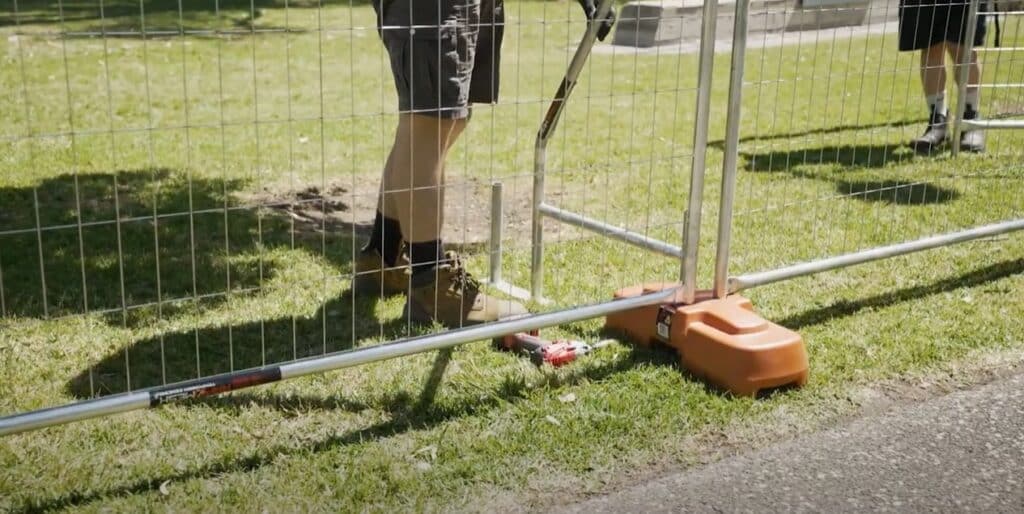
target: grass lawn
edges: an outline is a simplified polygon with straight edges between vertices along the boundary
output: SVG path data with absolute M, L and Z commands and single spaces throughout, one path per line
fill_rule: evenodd
M 0 285 L 0 415 L 440 330 L 407 325 L 399 298 L 377 301 L 349 291 L 352 258 L 366 230 L 396 117 L 391 81 L 368 2 L 234 2 L 220 2 L 217 10 L 161 0 L 145 1 L 145 33 L 137 2 L 90 2 L 57 3 L 24 0 L 0 10 Z M 688 376 L 672 355 L 615 344 L 563 369 L 543 370 L 483 343 L 295 380 L 217 398 L 0 438 L 0 510 L 421 510 L 544 507 L 817 426 L 853 411 L 888 384 L 967 381 L 994 356 L 1024 361 L 1024 238 L 1010 235 L 768 286 L 748 293 L 766 317 L 802 333 L 810 351 L 812 379 L 806 387 L 755 400 L 728 396 Z M 1024 216 L 1024 135 L 992 131 L 986 155 L 916 157 L 904 144 L 924 127 L 915 55 L 897 53 L 895 35 L 846 37 L 839 33 L 806 35 L 786 46 L 749 49 L 731 271 L 749 272 Z M 672 242 L 679 241 L 689 183 L 697 56 L 671 53 L 636 55 L 594 54 L 549 151 L 548 202 Z M 487 268 L 488 183 L 500 179 L 506 190 L 505 278 L 524 287 L 529 279 L 528 207 L 535 132 L 583 27 L 574 2 L 509 1 L 500 104 L 478 108 L 449 166 L 447 241 L 462 248 L 479 277 Z M 550 224 L 544 286 L 556 309 L 603 300 L 624 284 L 677 278 L 679 263 Z M 700 275 L 709 287 L 725 121 L 728 53 L 716 62 Z M 986 89 L 985 114 L 1024 114 L 1024 97 L 1012 90 Z M 987 53 L 985 82 L 1021 82 L 1021 63 Z M 603 337 L 600 319 L 546 331 L 591 340 Z M 1004 46 L 1021 46 L 1024 34 L 1014 21 L 1004 28 Z

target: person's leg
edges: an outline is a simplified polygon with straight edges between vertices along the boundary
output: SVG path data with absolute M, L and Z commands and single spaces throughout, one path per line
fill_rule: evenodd
M 968 66 L 968 80 L 966 89 L 965 100 L 969 110 L 978 111 L 980 95 L 981 66 L 978 57 L 977 51 L 972 49 Z M 954 69 L 957 70 L 954 77 L 958 86 L 960 86 L 961 74 L 959 71 L 965 49 L 962 45 L 952 43 L 947 44 L 948 52 L 954 63 Z
M 385 190 L 383 203 L 386 213 L 396 215 L 407 241 L 412 267 L 405 313 L 411 320 L 422 322 L 436 321 L 451 328 L 496 320 L 525 313 L 525 307 L 515 302 L 501 299 L 485 294 L 464 268 L 458 256 L 444 251 L 441 234 L 444 217 L 444 176 L 445 162 L 449 152 L 468 123 L 468 118 L 453 119 L 415 114 L 402 114 L 396 138 L 394 162 L 384 180 Z
M 413 236 L 409 231 L 416 231 L 416 243 L 426 237 L 430 241 L 439 241 L 443 218 L 444 192 L 444 157 L 466 125 L 468 110 L 452 99 L 453 91 L 437 90 L 438 86 L 451 84 L 446 81 L 432 84 L 416 81 L 414 77 L 437 76 L 441 63 L 430 60 L 448 54 L 429 41 L 411 40 L 396 33 L 383 38 L 392 64 L 392 70 L 399 99 L 399 119 L 394 142 L 383 170 L 376 211 L 370 238 L 355 260 L 355 288 L 365 294 L 398 294 L 408 289 L 409 258 L 402 248 Z M 414 192 L 417 197 L 434 196 L 433 202 L 417 198 L 414 204 L 431 204 L 423 214 L 417 212 L 415 224 L 425 228 L 416 228 L 408 213 Z M 404 204 L 397 199 L 399 190 L 406 193 Z M 436 221 L 432 229 L 426 222 L 427 218 Z M 420 111 L 437 115 L 411 114 Z M 404 231 L 400 221 L 403 217 L 406 221 Z M 416 169 L 410 168 L 412 162 L 417 163 Z M 413 182 L 423 187 L 410 187 Z M 396 171 L 400 166 L 405 172 Z M 420 234 L 425 229 L 427 236 Z
M 945 98 L 946 78 L 945 51 L 946 43 L 938 43 L 922 50 L 920 61 L 920 73 L 923 89 L 930 112 L 936 110 L 942 114 L 946 114 Z
M 459 24 L 438 29 L 438 37 L 397 38 L 386 40 L 399 97 L 399 119 L 390 165 L 385 167 L 380 202 L 382 217 L 398 220 L 402 237 L 408 245 L 411 271 L 406 278 L 407 301 L 404 311 L 410 320 L 456 326 L 492 321 L 527 312 L 523 306 L 515 302 L 494 298 L 481 291 L 480 284 L 469 275 L 456 254 L 444 252 L 441 233 L 444 223 L 445 162 L 449 152 L 468 123 L 470 104 L 496 101 L 497 87 L 497 59 L 501 38 L 488 38 L 486 48 L 480 46 L 481 11 L 489 13 L 488 20 L 500 21 L 501 1 L 493 0 L 467 9 L 457 9 L 454 3 L 439 3 L 439 7 L 450 11 Z M 476 82 L 484 73 L 492 78 L 489 95 L 482 95 Z M 493 56 L 490 60 L 481 58 L 485 55 Z
M 385 208 L 383 190 L 384 182 L 383 178 L 393 166 L 396 149 L 392 148 L 384 167 L 377 199 L 377 206 L 370 236 L 359 252 L 354 263 L 354 279 L 353 288 L 362 295 L 392 295 L 401 293 L 407 287 L 407 278 L 405 274 L 408 260 L 401 254 L 404 241 L 397 215 Z
M 385 197 L 386 179 L 391 173 L 398 150 L 397 144 L 393 143 L 382 172 L 377 198 L 377 205 L 370 237 L 358 253 L 353 264 L 354 277 L 353 289 L 362 295 L 386 295 L 399 294 L 407 288 L 407 260 L 403 254 L 404 239 L 396 211 L 388 206 Z M 400 111 L 405 113 L 411 109 L 410 74 L 407 55 L 410 50 L 410 45 L 401 15 L 409 11 L 408 0 L 404 3 L 392 0 L 390 12 L 397 15 L 395 19 L 385 20 L 386 15 L 379 2 L 373 2 L 377 17 L 377 29 L 389 58 Z
M 443 253 L 441 246 L 444 204 L 443 181 L 445 160 L 449 151 L 467 124 L 467 119 L 450 119 L 418 114 L 405 113 L 400 115 L 395 141 L 393 165 L 386 170 L 382 181 L 384 193 L 382 203 L 384 215 L 398 220 L 404 238 L 409 244 L 414 273 L 430 269 Z
M 402 243 L 406 241 L 400 229 L 401 212 L 394 199 L 394 194 L 385 195 L 385 184 L 392 183 L 394 160 L 397 148 L 410 146 L 408 139 L 417 139 L 416 135 L 409 136 L 413 130 L 409 127 L 411 115 L 401 115 L 395 141 L 382 174 L 381 185 L 377 206 L 377 216 L 373 229 L 373 236 L 368 245 L 378 249 L 388 264 L 394 264 Z M 453 125 L 443 138 L 445 143 L 440 161 L 441 171 L 439 183 L 441 187 L 439 193 L 441 197 L 438 201 L 439 208 L 440 224 L 443 228 L 444 206 L 444 187 L 445 177 L 444 172 L 447 155 L 467 125 L 467 119 L 441 120 Z M 423 134 L 418 139 L 427 140 L 437 135 Z M 379 226 L 382 218 L 384 227 Z M 384 243 L 377 243 L 378 237 Z
M 397 217 L 392 212 L 385 216 L 385 210 L 383 202 L 383 180 L 392 166 L 396 149 L 392 148 L 387 159 L 382 173 L 381 184 L 378 192 L 376 214 L 370 238 L 362 251 L 372 249 L 377 251 L 386 266 L 394 266 L 399 255 L 403 239 Z
M 981 68 L 976 51 L 972 49 L 969 57 L 968 68 L 968 76 L 964 101 L 966 105 L 963 116 L 966 121 L 980 118 L 980 92 Z M 972 152 L 984 152 L 985 143 L 983 130 L 961 130 L 959 145 L 961 150 Z M 962 45 L 949 43 L 949 53 L 954 62 L 959 65 L 965 56 L 966 48 Z M 954 69 L 958 71 L 955 75 L 956 82 L 960 87 L 961 75 L 958 65 Z
M 455 126 L 445 153 L 445 161 L 442 165 L 441 176 L 441 186 L 439 202 L 442 207 L 440 212 L 441 216 L 441 224 L 443 228 L 445 211 L 443 208 L 446 200 L 446 180 L 447 158 L 450 153 L 452 148 L 468 125 L 469 118 L 464 118 Z
M 982 14 L 977 15 L 973 41 L 968 46 L 967 33 L 969 28 L 969 4 L 964 0 L 950 4 L 949 23 L 944 37 L 948 43 L 948 51 L 955 64 L 955 77 L 958 86 L 964 87 L 965 95 L 960 99 L 965 105 L 963 116 L 964 120 L 973 120 L 979 118 L 979 87 L 982 71 L 977 54 L 971 47 L 979 47 L 985 45 L 986 27 L 986 17 Z M 957 143 L 962 151 L 977 152 L 984 152 L 985 142 L 984 131 L 964 128 L 960 133 L 960 139 Z M 960 84 L 961 74 L 967 72 L 967 84 Z M 967 69 L 959 65 L 965 61 Z
M 937 43 L 921 50 L 920 63 L 920 73 L 922 85 L 929 111 L 929 124 L 923 135 L 911 141 L 911 145 L 918 153 L 929 154 L 938 148 L 945 140 L 947 136 L 947 113 L 945 97 L 946 80 L 945 57 L 946 43 Z

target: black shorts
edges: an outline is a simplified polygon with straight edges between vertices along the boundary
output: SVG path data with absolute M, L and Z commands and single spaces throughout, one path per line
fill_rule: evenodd
M 906 51 L 922 49 L 944 42 L 964 44 L 966 40 L 968 9 L 967 0 L 901 0 L 899 6 L 899 51 Z M 977 25 L 973 46 L 983 46 L 985 39 L 986 30 L 985 15 L 978 14 Z M 985 11 L 984 2 L 979 6 L 979 11 Z
M 374 0 L 378 20 L 378 29 L 389 56 L 399 103 L 399 111 L 455 119 L 469 117 L 471 103 L 495 103 L 498 97 L 500 54 L 504 25 L 503 0 L 382 0 Z

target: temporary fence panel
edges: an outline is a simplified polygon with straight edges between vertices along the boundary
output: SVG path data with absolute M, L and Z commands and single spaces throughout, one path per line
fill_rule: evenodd
M 951 156 L 950 141 L 928 155 L 917 155 L 908 144 L 926 129 L 928 112 L 920 77 L 919 52 L 898 52 L 898 7 L 896 2 L 850 3 L 775 7 L 770 3 L 737 2 L 737 12 L 749 8 L 749 33 L 732 48 L 734 72 L 730 92 L 730 124 L 723 144 L 725 160 L 715 290 L 722 295 L 781 280 L 1024 228 L 1023 133 L 989 131 L 986 152 L 979 155 Z M 999 52 L 982 52 L 983 75 L 992 83 L 1012 83 L 1023 67 Z M 999 118 L 1020 102 L 1019 92 L 981 89 L 981 116 Z M 810 30 L 774 32 L 763 28 L 779 18 L 813 20 Z M 853 9 L 863 10 L 864 24 L 834 27 L 827 20 Z M 951 119 L 955 116 L 955 66 L 948 65 L 946 86 Z M 1020 46 L 1020 34 L 1013 23 L 1003 25 L 1003 45 Z M 805 10 L 816 9 L 813 18 Z
M 969 68 L 964 62 L 958 63 L 957 91 L 958 95 L 954 139 L 964 130 L 979 130 L 1024 129 L 1024 110 L 1019 99 L 1024 91 L 1024 47 L 1019 44 L 1020 19 L 1024 14 L 1024 5 L 1012 2 L 985 2 L 971 1 L 970 6 L 968 32 L 965 39 L 968 49 L 972 52 L 982 54 L 982 68 L 977 84 L 972 84 Z M 989 104 L 991 111 L 986 119 L 964 119 L 965 102 L 961 101 L 965 96 L 969 85 L 975 85 L 991 98 Z M 993 46 L 974 47 L 974 33 L 977 29 L 977 20 L 980 16 L 985 20 L 990 20 L 995 29 Z M 1003 44 L 1004 33 L 1009 44 Z M 954 153 L 960 150 L 954 146 Z M 987 81 L 991 76 L 996 79 Z M 968 52 L 964 56 L 973 55 Z
M 10 3 L 0 19 L 5 44 L 0 142 L 0 328 L 45 322 L 59 336 L 45 358 L 21 369 L 4 391 L 0 435 L 465 343 L 516 331 L 587 319 L 667 299 L 671 291 L 620 302 L 607 301 L 618 286 L 652 280 L 695 282 L 696 255 L 683 250 L 684 225 L 696 251 L 713 44 L 688 51 L 593 45 L 597 24 L 587 24 L 575 2 L 506 2 L 499 102 L 474 107 L 472 120 L 446 161 L 444 237 L 447 248 L 460 251 L 475 275 L 524 298 L 529 285 L 548 302 L 530 302 L 534 316 L 456 331 L 416 323 L 403 311 L 404 295 L 382 300 L 353 292 L 354 263 L 369 232 L 399 115 L 389 57 L 380 41 L 373 8 L 364 2 L 296 3 L 215 2 L 197 8 L 184 3 L 106 0 L 73 4 L 23 0 Z M 8 342 L 18 352 L 3 362 L 10 372 L 39 349 Z M 19 415 L 12 414 L 71 401 L 79 403 Z M 553 98 L 561 121 L 553 132 L 551 113 Z M 705 42 L 714 39 L 714 24 L 704 26 Z M 568 69 L 579 75 L 558 88 Z M 715 3 L 700 15 L 713 22 Z M 543 145 L 543 166 L 535 166 Z

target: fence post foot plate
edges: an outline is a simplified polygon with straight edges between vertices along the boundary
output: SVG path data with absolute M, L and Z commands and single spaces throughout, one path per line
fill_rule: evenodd
M 713 298 L 709 291 L 702 291 L 693 304 L 684 304 L 681 299 L 665 304 L 639 308 L 609 315 L 606 319 L 606 328 L 621 332 L 640 345 L 663 344 L 673 348 L 680 356 L 682 365 L 696 376 L 737 395 L 753 397 L 763 390 L 788 386 L 803 386 L 808 378 L 808 360 L 804 342 L 798 333 L 766 320 L 755 313 L 751 302 L 742 296 L 734 295 L 719 299 Z M 616 300 L 677 286 L 672 283 L 654 283 L 625 288 L 615 292 Z

